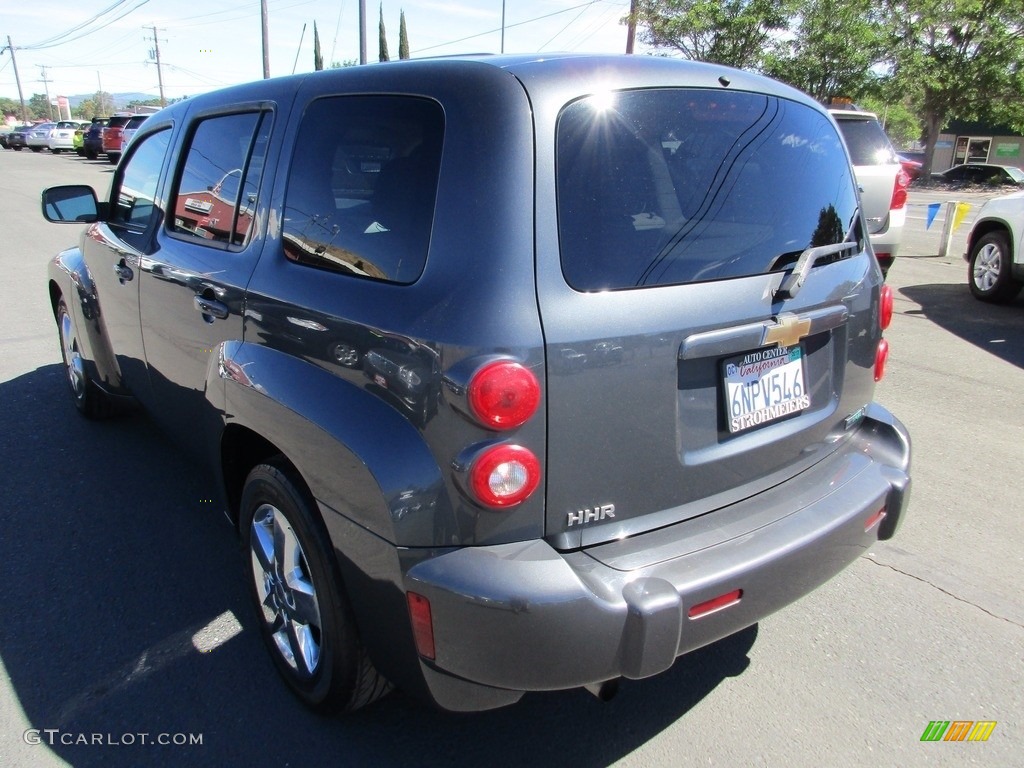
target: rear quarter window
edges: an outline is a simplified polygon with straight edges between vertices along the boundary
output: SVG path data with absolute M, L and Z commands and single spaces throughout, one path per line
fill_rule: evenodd
M 726 279 L 763 273 L 789 265 L 808 247 L 843 242 L 858 220 L 856 190 L 842 141 L 827 116 L 807 106 L 763 94 L 685 89 L 653 89 L 594 95 L 565 106 L 556 128 L 556 172 L 559 237 L 563 273 L 570 286 L 581 291 L 621 289 Z
M 417 280 L 425 265 L 434 211 L 444 129 L 443 111 L 438 103 L 422 98 L 402 96 L 342 96 L 319 99 L 310 104 L 303 117 L 287 181 L 282 238 L 285 256 L 294 262 L 368 279 L 407 284 Z
M 838 118 L 838 123 L 845 139 L 854 165 L 859 166 L 889 164 L 897 164 L 898 160 L 890 142 L 879 122 L 873 118 L 844 118 Z

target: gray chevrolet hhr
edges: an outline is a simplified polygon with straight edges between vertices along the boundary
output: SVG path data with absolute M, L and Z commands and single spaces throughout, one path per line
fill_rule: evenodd
M 246 578 L 271 656 L 290 686 L 310 707 L 353 710 L 397 685 L 451 710 L 480 710 L 513 703 L 527 691 L 585 687 L 606 695 L 620 678 L 647 678 L 669 668 L 678 656 L 741 630 L 814 589 L 896 530 L 909 498 L 910 441 L 905 427 L 873 399 L 886 362 L 893 299 L 871 251 L 850 160 L 827 110 L 795 90 L 745 72 L 661 58 L 549 55 L 406 61 L 269 80 L 187 99 L 147 119 L 124 154 L 105 199 L 83 186 L 44 191 L 43 212 L 50 221 L 90 221 L 80 245 L 56 256 L 49 271 L 49 288 L 73 401 L 86 416 L 104 416 L 126 401 L 139 403 L 215 472 L 243 543 Z

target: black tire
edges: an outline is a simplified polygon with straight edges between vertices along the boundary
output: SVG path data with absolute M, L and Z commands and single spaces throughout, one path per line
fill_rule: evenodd
M 21 146 L 11 146 L 13 147 L 9 147 L 15 151 L 21 152 L 20 151 L 24 148 Z
M 37 153 L 41 151 L 43 147 L 38 147 L 32 146 L 30 148 L 32 152 Z
M 86 150 L 85 153 L 86 158 L 90 160 L 98 160 L 98 153 L 94 151 L 90 151 Z
M 314 505 L 297 474 L 283 462 L 257 465 L 246 478 L 240 509 L 240 527 L 251 595 L 265 643 L 277 669 L 293 692 L 311 709 L 328 713 L 357 710 L 387 693 L 392 687 L 374 668 L 361 643 L 327 535 Z
M 88 418 L 97 419 L 108 418 L 113 412 L 112 402 L 90 377 L 80 353 L 80 344 L 72 316 L 68 310 L 65 300 L 61 297 L 57 303 L 56 317 L 63 361 L 65 370 L 65 377 L 72 400 L 78 411 Z
M 52 154 L 60 154 L 62 150 L 59 148 L 51 148 L 50 150 Z
M 1024 284 L 1012 277 L 1012 259 L 1009 241 L 1005 232 L 993 231 L 980 238 L 972 249 L 969 257 L 968 282 L 972 294 L 979 300 L 994 303 L 1004 303 L 1013 300 L 1020 292 Z

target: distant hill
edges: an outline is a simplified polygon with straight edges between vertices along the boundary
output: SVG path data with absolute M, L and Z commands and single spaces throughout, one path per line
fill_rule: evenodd
M 137 101 L 147 101 L 156 97 L 152 94 L 136 92 L 134 93 L 118 93 L 110 94 L 114 101 L 116 111 L 125 108 L 130 102 Z M 96 93 L 88 93 L 90 94 L 76 95 L 67 97 L 72 108 L 76 108 L 83 101 L 94 97 Z

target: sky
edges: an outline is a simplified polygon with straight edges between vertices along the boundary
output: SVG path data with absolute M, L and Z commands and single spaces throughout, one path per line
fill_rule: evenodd
M 233 84 L 262 79 L 261 0 L 50 0 L 38 3 L 7 1 L 0 17 L 0 48 L 12 43 L 25 100 L 48 89 L 51 98 L 92 94 L 101 88 L 108 93 L 142 92 L 155 98 L 160 95 L 156 63 L 151 59 L 155 26 L 159 45 L 164 94 L 167 99 L 198 94 Z M 377 61 L 379 12 L 382 6 L 390 56 L 398 59 L 400 11 L 404 10 L 412 57 L 501 51 L 503 4 L 505 19 L 504 50 L 509 53 L 569 51 L 623 53 L 626 45 L 626 28 L 619 20 L 629 12 L 628 0 L 366 0 L 368 61 Z M 359 60 L 358 0 L 267 0 L 271 77 L 313 71 L 313 25 L 317 25 L 325 67 L 333 61 Z M 10 50 L 0 55 L 0 97 L 19 99 Z

